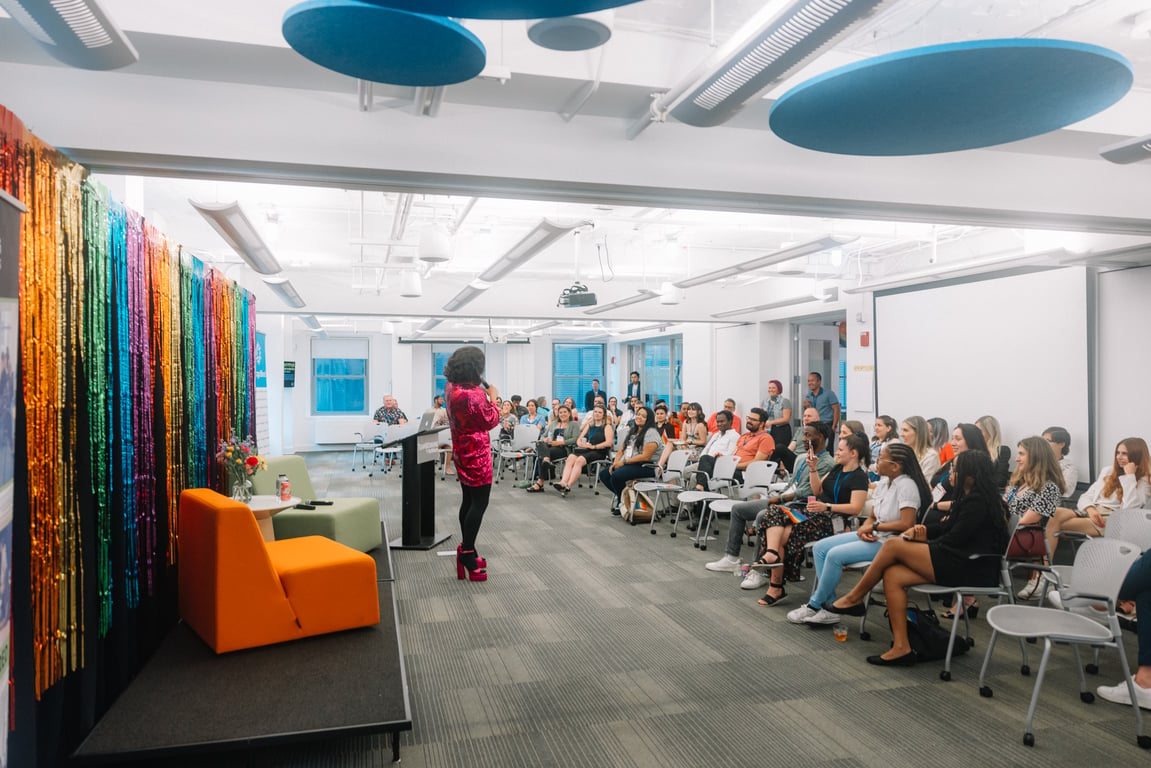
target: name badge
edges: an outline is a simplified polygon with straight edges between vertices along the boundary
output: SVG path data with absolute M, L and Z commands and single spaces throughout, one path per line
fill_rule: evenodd
M 933 489 L 932 493 L 932 497 L 934 502 L 938 503 L 944 496 L 946 492 L 941 483 Z

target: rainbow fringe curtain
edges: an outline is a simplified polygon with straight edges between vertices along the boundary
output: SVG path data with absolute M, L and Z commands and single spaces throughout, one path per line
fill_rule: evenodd
M 83 667 L 84 632 L 93 625 L 106 637 L 116 610 L 135 609 L 176 558 L 177 496 L 185 487 L 224 486 L 214 458 L 218 442 L 232 434 L 255 435 L 254 304 L 252 295 L 174 246 L 136 214 L 84 179 L 85 171 L 30 134 L 13 115 L 0 107 L 0 186 L 29 207 L 22 221 L 20 300 L 20 328 L 30 507 L 33 645 L 37 696 L 69 672 Z M 95 551 L 96 573 L 86 573 L 82 564 L 88 547 Z M 95 596 L 96 606 L 85 605 L 85 595 Z

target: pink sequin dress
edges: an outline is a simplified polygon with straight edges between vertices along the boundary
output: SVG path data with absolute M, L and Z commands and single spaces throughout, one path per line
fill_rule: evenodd
M 452 436 L 453 458 L 461 484 L 470 487 L 490 485 L 493 479 L 493 472 L 489 432 L 499 423 L 499 411 L 483 389 L 476 385 L 460 385 L 448 383 L 445 388 L 445 399 Z

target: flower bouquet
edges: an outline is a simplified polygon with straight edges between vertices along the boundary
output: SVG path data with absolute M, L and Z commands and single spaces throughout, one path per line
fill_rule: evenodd
M 260 470 L 266 468 L 266 461 L 255 453 L 255 444 L 251 436 L 241 440 L 233 433 L 227 441 L 221 441 L 216 457 L 225 470 L 227 484 L 232 498 L 247 503 L 253 496 L 250 477 Z

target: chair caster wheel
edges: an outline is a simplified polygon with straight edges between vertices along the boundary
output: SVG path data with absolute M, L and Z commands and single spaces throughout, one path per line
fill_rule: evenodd
M 969 637 L 965 639 L 969 648 L 973 648 L 975 646 L 975 642 L 974 638 L 970 637 Z
M 1085 671 L 1089 674 L 1093 675 L 1097 675 L 1099 671 L 1098 665 L 1092 663 L 1085 665 Z
M 707 550 L 707 546 L 705 545 L 700 545 L 699 548 L 701 551 L 705 551 Z
M 594 492 L 594 495 L 600 495 L 598 490 Z
M 980 696 L 984 698 L 993 698 L 993 690 L 988 686 L 981 686 L 979 690 Z
M 670 537 L 672 538 L 676 538 L 677 533 L 673 531 L 670 533 Z
M 860 633 L 860 639 L 864 641 L 868 641 L 872 638 L 869 632 L 864 631 Z
M 949 682 L 951 679 L 951 673 L 946 670 L 941 671 L 939 676 L 942 681 Z
M 1024 746 L 1033 747 L 1035 743 L 1034 735 L 1031 733 L 1025 733 L 1023 739 Z
M 700 546 L 698 542 L 693 542 L 693 547 L 698 549 Z
M 1094 703 L 1095 699 L 1095 695 L 1093 693 L 1084 691 L 1080 693 L 1080 698 L 1083 703 L 1089 704 Z
M 656 531 L 653 529 L 649 531 L 652 535 L 656 535 Z
M 1140 748 L 1147 749 L 1151 749 L 1151 736 L 1143 735 L 1137 736 L 1137 743 Z
M 1026 642 L 1033 645 L 1037 644 L 1037 638 L 1031 637 L 1030 638 L 1026 638 Z
M 1025 664 L 1021 666 L 1020 671 L 1021 675 L 1026 676 L 1030 675 L 1030 666 Z

